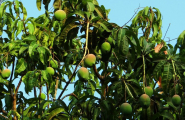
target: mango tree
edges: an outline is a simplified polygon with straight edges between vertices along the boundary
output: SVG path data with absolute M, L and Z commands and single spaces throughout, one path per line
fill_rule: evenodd
M 173 120 L 177 119 L 180 120 L 185 119 L 184 93 L 185 79 L 184 45 L 185 35 L 184 30 L 179 36 L 176 45 L 167 44 L 162 38 L 162 22 L 160 10 L 154 7 L 146 7 L 140 10 L 132 20 L 131 25 L 120 26 L 115 23 L 109 22 L 108 14 L 110 10 L 105 8 L 103 5 L 99 5 L 97 0 L 54 0 L 54 3 L 49 0 L 37 0 L 33 4 L 37 6 L 38 10 L 41 10 L 41 5 L 44 5 L 45 13 L 36 18 L 32 17 L 27 18 L 27 11 L 21 1 L 16 0 L 14 1 L 3 1 L 0 7 L 0 54 L 0 113 L 1 119 L 10 119 L 17 120 L 21 119 L 48 120 L 92 120 L 119 120 L 123 119 L 142 120 L 163 120 L 168 119 Z M 33 91 L 34 96 L 31 98 L 26 98 L 22 91 L 18 90 L 21 84 L 25 85 L 25 91 L 27 95 Z M 74 92 L 65 95 L 70 83 L 74 83 Z M 16 87 L 13 81 L 21 76 Z M 54 10 L 48 10 L 49 3 L 53 5 Z M 67 96 L 70 102 L 67 104 L 63 101 Z M 2 72 L 12 66 L 8 73 Z M 44 87 L 46 87 L 46 95 L 42 92 Z M 55 97 L 60 90 L 61 92 L 58 98 Z M 3 37 L 5 33 L 9 37 Z M 95 92 L 100 96 L 96 97 Z M 2 104 L 4 100 L 6 105 Z M 39 94 L 36 93 L 39 89 Z

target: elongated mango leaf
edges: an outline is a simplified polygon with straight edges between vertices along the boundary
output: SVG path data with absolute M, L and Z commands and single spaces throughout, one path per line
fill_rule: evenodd
M 98 15 L 99 16 L 102 18 L 105 18 L 106 17 L 101 8 L 102 7 L 100 7 L 97 5 L 95 5 L 95 8 L 94 8 L 96 12 Z
M 144 15 L 148 15 L 149 11 L 149 7 L 148 6 L 144 8 L 143 11 Z
M 22 10 L 23 16 L 23 20 L 26 20 L 27 16 L 27 12 L 25 7 L 23 6 L 22 2 L 19 2 L 20 6 L 20 7 Z
M 18 21 L 17 32 L 16 33 L 16 37 L 20 32 L 21 34 L 21 32 L 23 29 L 23 21 Z
M 164 112 L 160 113 L 161 117 L 162 115 L 163 117 L 168 119 L 169 120 L 174 120 L 174 116 L 169 112 L 163 111 Z
M 28 108 L 25 108 L 27 109 L 23 111 L 23 116 L 27 116 L 28 113 L 31 108 L 37 104 L 31 104 L 31 106 L 30 104 Z
M 16 73 L 20 73 L 26 69 L 27 67 L 27 62 L 23 59 L 25 58 L 20 58 L 17 63 L 16 65 L 15 72 Z
M 19 15 L 19 1 L 17 0 L 15 0 L 15 11 L 17 15 L 18 18 Z
M 42 0 L 37 0 L 36 2 L 37 8 L 40 12 L 41 9 L 41 4 Z
M 29 31 L 29 34 L 32 35 L 33 35 L 34 31 L 35 28 L 34 28 L 33 24 L 29 23 L 27 23 Z
M 81 10 L 74 10 L 76 11 L 69 14 L 68 13 L 68 17 L 69 17 L 75 14 L 81 16 L 79 17 L 85 18 L 84 14 L 86 14 Z
M 57 108 L 56 108 L 50 112 L 51 113 L 47 116 L 46 120 L 51 120 L 53 117 L 62 112 L 65 112 L 64 108 L 59 107 Z
M 169 83 L 170 85 L 170 81 L 173 77 L 173 73 L 172 70 L 173 72 L 172 65 L 169 63 L 164 65 L 164 70 L 162 79 L 161 83 L 163 88 L 164 93 L 165 91 L 167 94 L 170 87 Z
M 93 12 L 95 8 L 94 4 L 91 2 L 87 2 L 87 9 L 89 12 Z
M 158 22 L 161 18 L 161 13 L 158 8 L 153 7 L 153 9 L 157 10 L 156 11 L 157 20 Z
M 157 24 L 153 24 L 153 33 L 152 37 L 156 37 L 158 32 L 158 28 Z
M 160 72 L 162 68 L 166 62 L 165 60 L 161 60 L 156 66 L 153 71 L 153 75 L 155 80 L 158 80 L 157 76 L 158 77 L 159 77 L 158 74 L 159 70 Z
M 39 45 L 40 44 L 36 44 L 36 42 L 32 42 L 29 47 L 28 52 L 30 57 L 32 57 L 33 52 L 34 52 Z
M 5 6 L 6 2 L 3 2 L 0 6 L 0 17 L 1 19 L 5 11 Z
M 37 49 L 39 53 L 39 57 L 41 62 L 45 65 L 46 61 L 45 53 L 45 49 L 41 46 L 37 48 Z
M 52 103 L 52 101 L 44 100 L 43 100 L 39 106 L 38 113 L 38 115 L 42 115 L 42 114 L 43 108 L 44 110 L 47 106 L 47 105 Z
M 25 91 L 27 94 L 32 91 L 33 87 L 38 85 L 38 82 L 36 77 L 34 77 L 35 75 L 35 71 L 30 71 L 26 73 L 27 74 L 23 76 L 22 79 L 22 80 L 25 85 Z
M 130 90 L 126 82 L 124 80 L 125 88 L 126 90 L 129 95 L 133 98 L 134 98 L 131 91 Z
M 111 32 L 112 28 L 113 28 L 111 24 L 108 22 L 102 19 L 101 18 L 98 22 L 97 20 L 97 24 L 98 24 L 102 27 L 108 32 Z
M 175 46 L 175 48 L 174 47 L 175 51 L 177 50 L 177 48 L 180 48 L 180 51 L 185 48 L 185 30 L 180 34 L 177 40 L 177 42 Z M 180 47 L 181 47 L 181 48 Z
M 66 39 L 67 35 L 70 30 L 79 26 L 79 24 L 75 23 L 71 23 L 69 24 L 63 29 L 61 34 L 60 37 L 61 39 L 59 40 L 63 40 L 62 41 Z
M 122 53 L 124 55 L 126 55 L 128 53 L 129 49 L 128 39 L 126 35 L 126 29 L 121 29 L 118 31 L 117 40 L 117 46 L 121 54 Z
M 29 46 L 22 46 L 19 50 L 19 55 L 20 55 L 27 49 L 28 49 Z
M 35 36 L 36 35 L 30 35 L 26 37 L 21 41 L 25 42 L 29 42 L 36 41 L 37 40 Z

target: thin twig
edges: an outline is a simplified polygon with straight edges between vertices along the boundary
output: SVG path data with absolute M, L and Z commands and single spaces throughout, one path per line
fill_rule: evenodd
M 21 84 L 22 80 L 22 76 L 18 84 L 14 95 L 16 96 L 19 88 Z
M 4 118 L 9 120 L 9 118 L 1 114 L 0 115 L 0 116 L 4 117 Z
M 78 101 L 78 97 L 73 93 L 71 93 L 66 95 L 60 100 L 62 100 L 68 96 L 74 96 Z
M 164 37 L 163 40 L 164 40 L 169 28 L 171 23 L 170 23 L 168 27 Z
M 133 18 L 137 13 L 140 8 L 140 4 L 139 6 L 132 17 L 131 16 L 130 20 L 125 23 L 121 28 L 122 28 L 132 20 Z

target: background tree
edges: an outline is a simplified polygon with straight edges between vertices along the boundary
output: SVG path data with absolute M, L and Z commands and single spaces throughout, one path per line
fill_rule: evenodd
M 148 6 L 138 12 L 138 14 L 133 18 L 131 26 L 119 26 L 115 23 L 109 22 L 108 15 L 109 11 L 104 6 L 100 6 L 96 0 L 54 0 L 53 6 L 54 10 L 49 12 L 48 7 L 50 0 L 37 0 L 36 4 L 39 11 L 41 8 L 41 4 L 45 4 L 45 13 L 36 18 L 31 17 L 27 18 L 27 12 L 21 1 L 16 0 L 12 2 L 8 1 L 3 2 L 0 7 L 0 17 L 1 21 L 0 26 L 1 41 L 0 46 L 1 55 L 0 66 L 1 71 L 0 82 L 0 96 L 1 100 L 0 109 L 2 119 L 43 119 L 49 120 L 53 119 L 58 120 L 62 119 L 79 120 L 79 119 L 86 120 L 117 120 L 129 118 L 134 120 L 137 119 L 144 120 L 152 119 L 156 120 L 167 119 L 184 119 L 184 81 L 183 83 L 185 66 L 184 63 L 184 38 L 185 32 L 182 32 L 179 36 L 177 43 L 174 48 L 163 40 L 161 28 L 162 24 L 161 14 L 158 8 Z M 19 88 L 21 83 L 25 84 L 25 91 L 28 95 L 34 89 L 34 97 L 27 99 Z M 71 82 L 74 82 L 74 92 L 64 96 L 64 93 Z M 13 85 L 13 81 L 19 74 L 21 77 L 17 86 Z M 69 106 L 62 100 L 66 97 L 69 97 Z M 4 65 L 7 69 L 11 64 L 13 66 L 11 71 L 4 70 Z M 47 89 L 47 94 L 41 93 L 44 85 Z M 58 98 L 55 97 L 59 89 L 62 90 Z M 8 38 L 2 38 L 3 32 L 7 34 Z M 95 90 L 101 97 L 99 98 L 94 95 Z M 142 30 L 142 35 L 138 35 L 138 30 Z M 2 105 L 2 99 L 5 99 L 5 106 Z M 178 48 L 180 50 L 179 54 L 175 54 Z M 158 81 L 161 86 L 155 87 Z M 157 50 L 156 43 L 161 47 Z M 38 96 L 36 91 L 39 89 L 40 91 Z M 21 38 L 17 37 L 22 32 Z M 74 80 L 78 74 L 78 80 Z M 16 14 L 12 13 L 14 9 Z M 100 67 L 96 68 L 99 63 Z M 81 41 L 85 38 L 85 42 Z M 67 79 L 63 78 L 67 75 Z M 61 85 L 65 82 L 65 86 Z M 8 76 L 11 79 L 7 80 Z

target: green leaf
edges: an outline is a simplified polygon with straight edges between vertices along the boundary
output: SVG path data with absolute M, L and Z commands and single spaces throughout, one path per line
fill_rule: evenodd
M 23 16 L 23 20 L 26 20 L 27 16 L 27 12 L 25 7 L 23 6 L 22 2 L 18 2 L 20 3 L 20 6 L 22 10 Z
M 162 84 L 161 82 L 163 89 L 163 91 L 167 93 L 168 93 L 167 89 L 168 91 L 170 87 L 169 83 L 170 85 L 170 81 L 173 77 L 172 67 L 170 63 L 164 65 L 164 70 L 162 78 Z
M 37 0 L 36 2 L 37 8 L 40 12 L 41 10 L 41 4 L 42 0 Z
M 37 49 L 39 53 L 39 57 L 41 62 L 45 65 L 46 61 L 45 54 L 45 49 L 41 46 L 42 47 L 38 47 Z
M 87 11 L 92 12 L 94 11 L 95 7 L 93 3 L 91 2 L 87 2 Z
M 97 116 L 98 117 L 100 112 L 99 108 L 94 108 L 93 116 L 93 120 L 97 120 Z
M 9 51 L 11 51 L 16 45 L 16 43 L 15 42 L 11 42 L 10 44 L 9 42 Z
M 68 17 L 69 17 L 75 14 L 81 16 L 79 17 L 85 18 L 84 14 L 86 14 L 81 10 L 74 10 L 76 11 L 69 14 L 68 13 Z
M 35 42 L 32 42 L 29 47 L 28 52 L 30 57 L 32 58 L 32 55 L 35 50 L 36 52 L 36 48 L 40 45 Z
M 38 115 L 42 115 L 43 109 L 44 109 L 48 106 L 47 105 L 52 103 L 52 101 L 44 100 L 43 100 L 39 106 L 38 113 Z
M 64 108 L 58 107 L 60 108 L 56 108 L 50 112 L 51 113 L 47 116 L 46 120 L 51 120 L 53 117 L 62 112 L 66 112 L 64 110 Z
M 19 60 L 18 58 L 18 61 L 16 65 L 15 72 L 15 73 L 19 73 L 18 74 L 25 70 L 27 67 L 27 63 L 24 58 L 20 58 Z
M 35 36 L 36 35 L 30 35 L 28 36 L 27 36 L 21 41 L 25 42 L 29 42 L 36 41 L 37 40 Z
M 37 104 L 30 104 L 32 105 L 28 105 L 30 106 L 25 109 L 27 110 L 24 110 L 23 115 L 23 116 L 27 116 L 28 113 L 30 109 L 36 105 Z
M 21 32 L 23 29 L 23 21 L 18 21 L 17 32 L 16 33 L 16 37 L 20 32 L 21 34 Z
M 33 87 L 37 85 L 38 85 L 37 77 L 34 76 L 36 76 L 35 73 L 37 72 L 33 71 L 29 71 L 26 73 L 27 74 L 23 76 L 22 79 L 22 80 L 25 85 L 25 91 L 27 94 L 32 91 Z
M 19 50 L 19 54 L 21 54 L 27 49 L 28 49 L 29 46 L 22 46 Z
M 61 42 L 62 41 L 66 39 L 67 35 L 70 30 L 79 26 L 79 24 L 73 22 L 69 24 L 62 30 L 60 37 Z
M 102 19 L 101 18 L 98 22 L 97 20 L 97 24 L 98 24 L 102 27 L 108 32 L 111 32 L 112 28 L 113 28 L 111 24 L 108 22 Z
M 0 6 L 0 17 L 1 19 L 5 11 L 5 6 L 6 2 L 3 2 Z
M 29 34 L 32 35 L 33 35 L 35 29 L 33 24 L 29 23 L 27 23 L 29 31 Z
M 173 115 L 169 112 L 162 111 L 164 112 L 160 113 L 161 117 L 162 115 L 163 117 L 168 119 L 169 120 L 174 120 L 174 119 Z
M 128 53 L 129 49 L 128 39 L 126 35 L 125 35 L 126 33 L 126 29 L 121 29 L 118 31 L 117 40 L 117 46 L 120 52 L 124 55 L 126 55 Z
M 153 33 L 152 37 L 156 37 L 158 32 L 158 28 L 157 24 L 154 23 L 153 26 Z
M 146 7 L 143 9 L 144 13 L 144 15 L 148 15 L 149 9 L 148 5 L 147 7 Z
M 130 90 L 126 82 L 124 80 L 125 88 L 126 89 L 128 94 L 133 98 L 134 98 L 131 91 Z
M 159 39 L 163 38 L 162 37 L 162 30 L 160 29 L 158 34 L 157 37 Z
M 157 15 L 156 13 L 157 19 L 158 22 L 161 18 L 161 13 L 158 8 L 153 7 L 154 10 L 155 8 Z
M 94 94 L 96 87 L 96 83 L 93 81 L 91 80 L 87 83 L 90 85 L 91 91 L 91 95 L 95 95 Z
M 13 109 L 12 108 L 12 97 L 10 95 L 6 95 L 5 98 L 5 103 L 7 110 Z
M 17 15 L 18 18 L 19 12 L 19 1 L 17 0 L 15 0 L 15 11 Z
M 102 9 L 100 9 L 102 8 L 97 5 L 95 5 L 95 10 L 99 17 L 100 15 L 101 18 L 105 18 L 106 17 Z
M 159 73 L 166 62 L 165 60 L 161 60 L 156 66 L 153 71 L 153 75 L 155 80 L 158 80 L 157 76 L 158 78 L 159 76 L 158 75 L 158 71 Z

